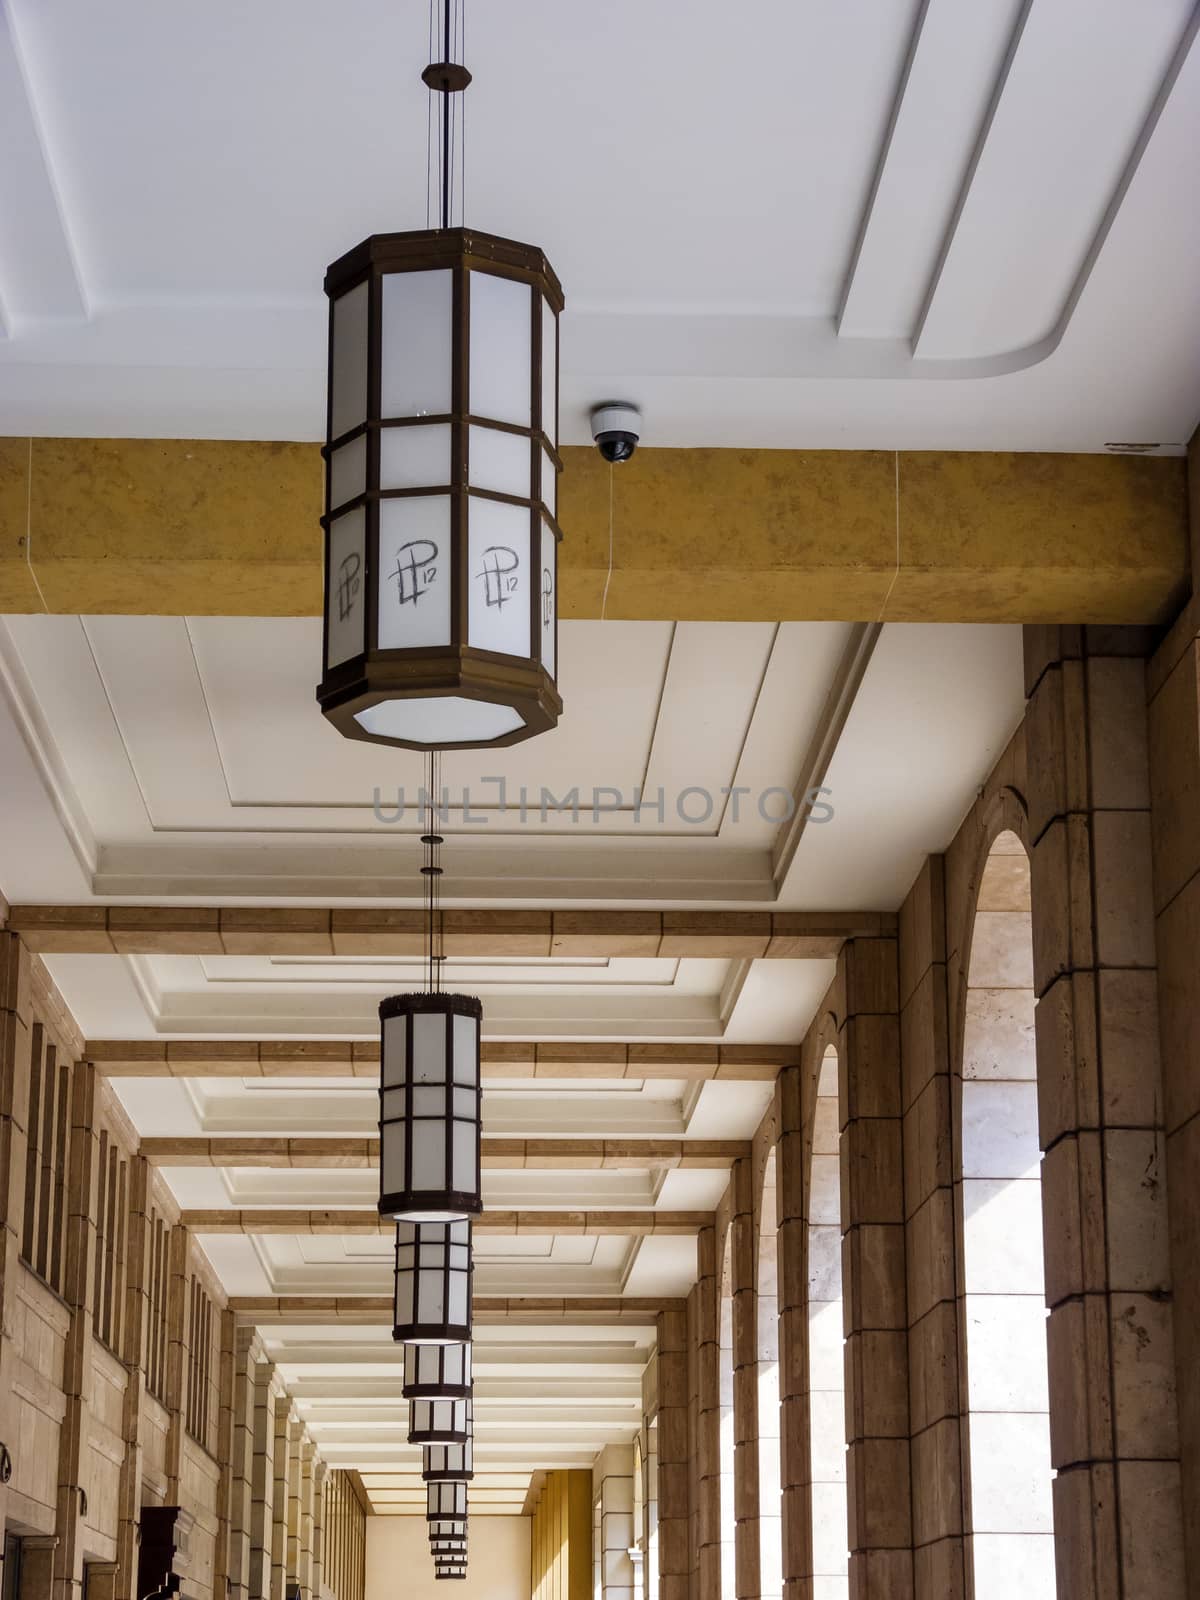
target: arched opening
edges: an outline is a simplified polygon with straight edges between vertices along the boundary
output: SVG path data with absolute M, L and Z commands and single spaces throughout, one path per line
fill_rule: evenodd
M 829 1046 L 821 1063 L 815 1112 L 809 1189 L 808 1264 L 809 1404 L 814 1597 L 824 1600 L 843 1600 L 848 1594 L 848 1518 L 844 1354 L 838 1057 L 835 1047 Z
M 633 1451 L 633 1467 L 632 1542 L 629 1548 L 629 1554 L 633 1569 L 633 1600 L 646 1600 L 646 1555 L 647 1549 L 645 1464 L 640 1434 L 634 1438 Z
M 965 1330 L 969 1557 L 975 1600 L 998 1600 L 1016 1593 L 1024 1600 L 1055 1600 L 1055 1578 L 1040 1164 L 1038 1128 L 1029 860 L 1019 840 L 1010 831 L 997 837 L 983 871 L 972 935 L 966 998 L 960 1100 L 962 1324 Z
M 726 1234 L 721 1267 L 719 1305 L 719 1381 L 720 1549 L 721 1593 L 725 1600 L 732 1600 L 736 1593 L 735 1518 L 735 1448 L 732 1275 L 731 1228 Z
M 647 1600 L 658 1600 L 659 1590 L 658 1474 L 658 1424 L 656 1419 L 648 1425 L 646 1434 L 647 1442 L 645 1461 L 645 1527 L 644 1534 L 646 1555 L 644 1565 L 644 1590 Z
M 757 1287 L 757 1370 L 760 1587 L 764 1600 L 783 1594 L 781 1473 L 779 1341 L 777 1253 L 777 1227 L 776 1154 L 772 1148 L 765 1166 L 761 1197 Z

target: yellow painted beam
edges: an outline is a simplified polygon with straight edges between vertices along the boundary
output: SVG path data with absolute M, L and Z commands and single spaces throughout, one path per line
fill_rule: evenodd
M 590 448 L 567 448 L 559 505 L 564 530 L 559 586 L 564 617 L 599 617 L 608 569 L 611 474 L 614 560 L 605 613 L 611 618 L 725 620 L 787 619 L 1153 623 L 1167 620 L 1187 596 L 1189 567 L 1186 465 L 1182 458 L 986 453 L 641 449 L 633 462 L 612 472 Z M 0 610 L 146 614 L 315 615 L 321 604 L 321 460 L 316 445 L 291 443 L 0 438 Z

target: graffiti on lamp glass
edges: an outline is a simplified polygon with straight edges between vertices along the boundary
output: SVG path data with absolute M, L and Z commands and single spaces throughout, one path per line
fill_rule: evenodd
M 411 540 L 400 546 L 397 552 L 397 563 L 389 577 L 396 584 L 398 603 L 402 605 L 411 603 L 415 606 L 432 585 L 437 575 L 438 545 L 433 541 L 425 539 Z
M 336 598 L 339 621 L 346 622 L 352 614 L 359 591 L 362 560 L 359 553 L 352 551 L 343 558 L 338 567 L 336 586 Z
M 484 579 L 486 607 L 501 608 L 516 593 L 518 586 L 517 571 L 520 564 L 518 553 L 507 546 L 493 545 L 486 548 L 483 553 L 483 566 L 475 577 Z
M 553 613 L 553 579 L 549 568 L 543 568 L 543 586 L 542 590 L 543 612 L 542 620 L 544 627 L 549 627 L 552 621 Z

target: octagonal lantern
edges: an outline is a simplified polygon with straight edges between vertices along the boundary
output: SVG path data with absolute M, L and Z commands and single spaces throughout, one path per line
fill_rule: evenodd
M 472 1395 L 472 1346 L 466 1343 L 438 1345 L 406 1344 L 404 1348 L 404 1373 L 402 1391 L 404 1398 L 444 1398 L 465 1400 Z
M 480 1131 L 481 1115 L 480 1041 L 482 1005 L 477 997 L 445 993 L 411 993 L 388 997 L 378 1006 L 381 1025 L 380 1114 L 380 1215 L 437 1222 L 466 1217 L 482 1211 Z
M 460 228 L 373 236 L 329 267 L 324 285 L 331 302 L 326 464 L 324 669 L 317 696 L 323 713 L 348 737 L 424 750 L 502 746 L 553 728 L 562 709 L 557 689 L 558 318 L 563 306 L 562 287 L 539 248 Z
M 467 1517 L 467 1484 L 461 1481 L 430 1482 L 427 1486 L 427 1520 L 431 1526 L 431 1535 L 435 1529 L 445 1532 L 444 1524 L 453 1523 L 461 1525 L 461 1531 L 465 1536 Z

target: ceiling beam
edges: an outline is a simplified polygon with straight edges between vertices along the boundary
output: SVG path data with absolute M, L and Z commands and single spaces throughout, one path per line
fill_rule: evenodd
M 799 1063 L 799 1046 L 770 1044 L 652 1043 L 484 1041 L 481 1050 L 481 1076 L 486 1079 L 661 1079 L 773 1081 L 782 1069 Z M 82 1054 L 106 1077 L 285 1077 L 356 1078 L 377 1085 L 380 1059 L 378 1042 L 325 1041 L 184 1041 L 158 1040 L 88 1040 Z
M 834 958 L 847 938 L 895 934 L 898 922 L 895 913 L 828 911 L 805 912 L 537 910 L 449 908 L 442 913 L 446 954 L 477 959 L 493 956 L 571 957 Z M 199 955 L 420 956 L 425 946 L 424 912 L 418 908 L 386 909 L 274 907 L 19 905 L 10 908 L 7 927 L 38 953 L 190 954 Z
M 702 1140 L 623 1137 L 619 1139 L 549 1139 L 483 1138 L 480 1149 L 483 1169 L 568 1171 L 589 1169 L 642 1170 L 649 1168 L 723 1169 L 752 1151 L 749 1140 Z M 156 1166 L 216 1167 L 373 1169 L 379 1165 L 379 1140 L 374 1138 L 321 1137 L 305 1138 L 219 1137 L 161 1137 L 143 1139 L 138 1152 Z
M 477 1324 L 580 1325 L 632 1324 L 652 1327 L 658 1312 L 684 1311 L 686 1303 L 683 1299 L 622 1297 L 475 1297 L 473 1301 L 473 1315 Z M 391 1325 L 393 1318 L 392 1296 L 315 1296 L 298 1294 L 268 1297 L 232 1296 L 227 1308 L 246 1321 L 261 1325 Z
M 609 1210 L 548 1210 L 486 1211 L 472 1220 L 475 1233 L 509 1235 L 622 1235 L 635 1236 L 692 1234 L 713 1220 L 709 1211 Z M 316 1210 L 278 1208 L 246 1209 L 184 1209 L 179 1222 L 197 1234 L 304 1235 L 393 1234 L 395 1222 L 365 1208 Z
M 593 448 L 565 447 L 558 513 L 566 531 L 558 567 L 562 616 L 624 618 L 671 620 L 879 620 L 1152 623 L 1168 619 L 1186 592 L 1188 566 L 1183 460 L 1071 454 L 642 448 L 616 480 Z M 0 610 L 171 615 L 318 615 L 321 607 L 321 458 L 317 444 L 241 441 L 25 438 L 0 441 L 0 475 L 13 478 L 11 502 L 29 510 L 29 540 L 0 540 Z M 618 559 L 609 571 L 610 480 L 617 494 Z

